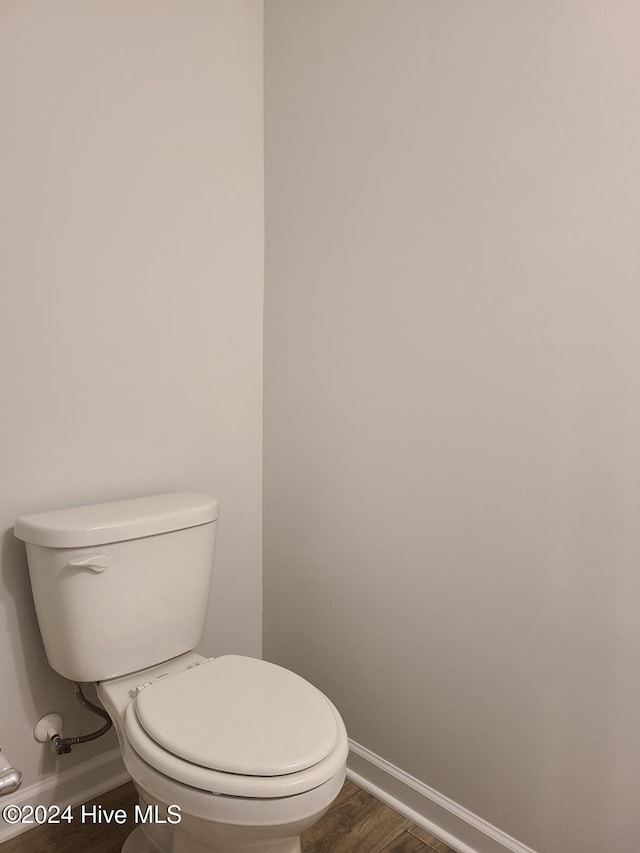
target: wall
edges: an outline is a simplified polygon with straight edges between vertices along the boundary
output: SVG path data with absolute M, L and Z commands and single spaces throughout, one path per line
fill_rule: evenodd
M 265 656 L 296 669 L 324 689 L 342 708 L 352 739 L 541 853 L 639 849 L 640 727 L 639 515 L 640 489 L 639 307 L 640 137 L 640 5 L 631 2 L 457 3 L 272 0 L 266 7 L 266 202 L 267 236 L 265 328 Z
M 82 2 L 65 0 L 51 4 L 18 0 L 0 4 L 0 207 L 2 242 L 0 257 L 0 384 L 3 414 L 0 423 L 0 529 L 3 535 L 0 580 L 0 746 L 25 775 L 25 787 L 49 780 L 116 745 L 112 736 L 57 760 L 34 741 L 31 728 L 40 715 L 58 709 L 68 718 L 67 734 L 90 731 L 94 719 L 75 706 L 70 685 L 48 668 L 37 629 L 22 545 L 12 535 L 13 522 L 20 514 L 91 502 L 184 489 L 214 494 L 221 504 L 213 600 L 202 650 L 209 654 L 231 651 L 261 654 L 261 351 L 263 252 L 262 155 L 262 6 L 259 0 Z

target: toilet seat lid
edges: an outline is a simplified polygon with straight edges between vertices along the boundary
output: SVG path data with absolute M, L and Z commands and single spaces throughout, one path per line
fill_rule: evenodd
M 209 769 L 247 776 L 278 776 L 302 771 L 325 759 L 337 745 L 338 729 L 330 703 L 322 693 L 301 677 L 279 666 L 252 658 L 231 655 L 214 659 L 141 690 L 135 701 L 136 716 L 147 734 L 165 750 L 189 762 Z

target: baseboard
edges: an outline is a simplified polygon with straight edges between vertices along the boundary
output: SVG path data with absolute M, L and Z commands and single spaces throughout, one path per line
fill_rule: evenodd
M 534 853 L 531 848 L 513 838 L 463 807 L 351 740 L 347 774 L 352 781 L 422 828 L 443 840 L 447 844 L 460 853 Z
M 88 801 L 109 790 L 127 782 L 130 778 L 122 761 L 120 750 L 116 748 L 65 771 L 20 789 L 13 794 L 0 798 L 0 809 L 10 804 L 18 806 L 33 806 L 70 805 L 75 806 Z M 0 817 L 0 843 L 32 828 L 32 824 L 23 824 L 9 825 Z
M 459 853 L 536 853 L 532 849 L 355 742 L 351 741 L 347 774 L 350 779 L 417 825 L 440 838 Z M 117 748 L 54 776 L 26 787 L 0 800 L 0 806 L 11 804 L 21 806 L 78 805 L 128 781 L 130 777 L 123 765 L 120 750 Z M 33 827 L 25 824 L 8 825 L 0 818 L 0 844 Z

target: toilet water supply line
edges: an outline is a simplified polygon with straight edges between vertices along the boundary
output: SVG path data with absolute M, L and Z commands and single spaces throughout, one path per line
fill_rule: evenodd
M 11 765 L 0 748 L 0 796 L 14 793 L 22 785 L 22 773 Z
M 80 683 L 74 681 L 74 686 L 76 698 L 85 708 L 102 717 L 105 721 L 104 725 L 98 730 L 86 735 L 67 738 L 62 738 L 59 732 L 52 727 L 47 734 L 54 750 L 58 755 L 70 753 L 72 745 L 78 744 L 93 740 L 105 734 L 111 727 L 112 723 L 106 711 L 89 701 L 82 692 Z M 11 765 L 0 748 L 0 796 L 12 794 L 22 785 L 22 773 Z
M 56 730 L 51 728 L 49 737 L 54 751 L 59 755 L 71 752 L 71 746 L 93 740 L 105 734 L 112 727 L 112 722 L 106 711 L 89 701 L 83 694 L 80 683 L 74 682 L 75 697 L 85 708 L 102 717 L 105 721 L 104 725 L 98 730 L 86 735 L 67 738 L 62 738 Z M 0 748 L 0 796 L 14 793 L 22 785 L 22 773 L 11 765 Z
M 53 732 L 50 738 L 54 751 L 59 755 L 70 753 L 72 745 L 83 743 L 96 739 L 105 734 L 112 727 L 112 722 L 107 712 L 103 709 L 89 701 L 84 695 L 79 682 L 74 682 L 75 697 L 83 706 L 93 713 L 102 717 L 106 722 L 101 728 L 89 734 L 85 735 L 67 738 L 61 738 L 59 732 Z

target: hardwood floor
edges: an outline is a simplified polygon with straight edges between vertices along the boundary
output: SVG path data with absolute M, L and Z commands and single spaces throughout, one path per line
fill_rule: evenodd
M 391 809 L 348 780 L 329 812 L 302 837 L 303 853 L 456 853 L 451 848 Z M 68 824 L 39 826 L 0 845 L 0 853 L 84 853 L 90 849 L 93 853 L 119 853 L 126 837 L 133 829 L 131 821 L 121 825 L 79 822 L 80 808 L 74 810 L 74 820 Z M 131 817 L 137 797 L 132 784 L 128 783 L 102 795 L 91 802 L 107 810 L 124 808 Z
M 340 794 L 327 814 L 302 837 L 303 853 L 456 853 L 451 848 L 394 811 L 351 782 L 346 781 Z

